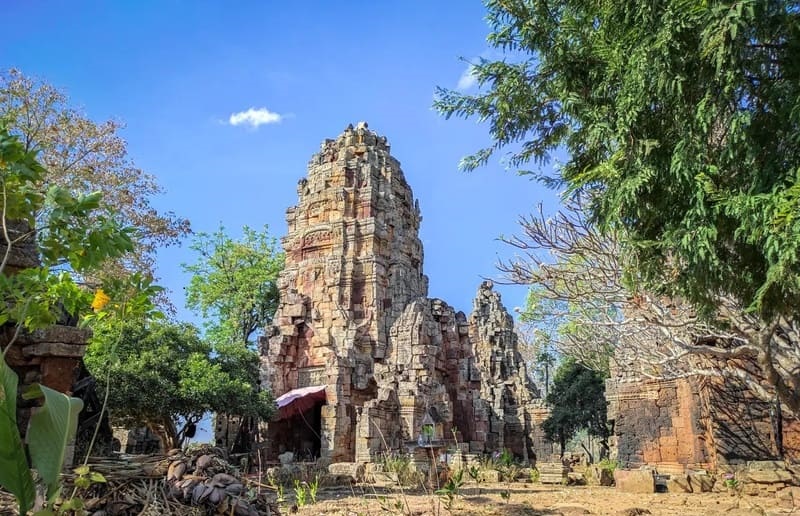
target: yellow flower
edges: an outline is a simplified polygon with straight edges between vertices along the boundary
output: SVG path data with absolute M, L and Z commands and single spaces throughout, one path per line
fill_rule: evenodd
M 95 312 L 102 310 L 108 303 L 111 299 L 102 289 L 98 289 L 95 294 L 93 301 L 92 300 L 91 306 Z

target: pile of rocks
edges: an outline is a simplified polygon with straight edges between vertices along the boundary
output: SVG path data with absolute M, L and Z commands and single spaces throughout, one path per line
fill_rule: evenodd
M 689 493 L 727 492 L 735 494 L 784 498 L 793 500 L 797 499 L 800 507 L 800 465 L 794 465 L 781 461 L 750 461 L 735 465 L 728 465 L 713 474 L 705 471 L 691 471 L 687 473 L 660 475 L 658 470 L 645 467 L 638 470 L 615 470 L 614 477 L 617 488 L 625 492 L 638 493 L 654 493 L 661 487 L 668 492 Z
M 743 494 L 755 496 L 760 495 L 773 496 L 777 494 L 781 496 L 790 492 L 795 493 L 800 485 L 800 465 L 792 465 L 782 461 L 750 461 L 738 466 L 729 468 L 728 476 L 732 475 L 735 485 Z M 718 482 L 724 490 L 724 481 Z

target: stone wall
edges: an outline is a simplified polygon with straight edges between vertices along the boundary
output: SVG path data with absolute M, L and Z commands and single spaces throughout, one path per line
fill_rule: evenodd
M 734 381 L 720 378 L 684 378 L 673 380 L 647 380 L 615 377 L 606 382 L 606 396 L 609 403 L 608 418 L 613 424 L 612 448 L 616 457 L 624 466 L 634 468 L 644 465 L 657 466 L 660 472 L 680 473 L 686 470 L 720 469 L 725 466 L 776 458 L 775 430 L 770 405 L 754 398 L 744 386 Z M 782 432 L 786 457 L 798 457 L 799 429 L 797 423 L 785 419 Z
M 162 449 L 162 442 L 160 438 L 147 427 L 130 428 L 120 427 L 113 427 L 113 437 L 115 441 L 115 445 L 121 453 L 138 455 L 145 454 L 155 454 L 164 453 L 167 451 Z
M 89 332 L 74 327 L 59 325 L 28 334 L 22 333 L 6 355 L 7 364 L 20 376 L 20 394 L 28 386 L 35 382 L 65 393 L 70 393 L 77 374 L 80 361 L 85 352 Z M 23 436 L 27 426 L 31 409 L 39 404 L 40 399 L 27 400 L 19 399 L 18 404 L 18 423 Z M 0 339 L 0 345 L 9 341 L 14 332 L 13 327 L 6 327 Z
M 619 381 L 611 380 L 606 381 L 606 397 L 609 403 L 608 418 L 613 425 L 612 449 L 616 450 L 616 458 L 627 467 L 634 468 L 645 464 L 666 467 L 672 466 L 680 471 L 686 466 L 702 469 L 708 467 L 713 458 L 707 442 L 701 410 L 702 401 L 697 386 L 686 379 L 676 380 Z
M 319 439 L 320 455 L 332 461 L 369 460 L 385 449 L 398 450 L 417 440 L 425 417 L 434 419 L 439 439 L 455 438 L 475 453 L 510 446 L 520 457 L 533 458 L 532 422 L 539 407 L 518 351 L 512 320 L 489 283 L 480 286 L 474 312 L 469 319 L 439 299 L 427 299 L 428 281 L 422 271 L 423 251 L 419 237 L 420 211 L 397 160 L 391 156 L 388 142 L 362 124 L 348 127 L 336 140 L 325 140 L 308 165 L 308 176 L 298 183 L 298 205 L 287 210 L 288 235 L 282 240 L 287 262 L 278 283 L 281 299 L 272 334 L 261 340 L 262 382 L 277 396 L 305 386 L 326 385 L 327 403 L 320 407 L 319 429 L 300 413 L 292 423 L 273 420 L 268 431 L 268 455 L 274 456 L 290 447 L 292 425 L 308 427 Z M 538 447 L 548 446 L 539 436 Z

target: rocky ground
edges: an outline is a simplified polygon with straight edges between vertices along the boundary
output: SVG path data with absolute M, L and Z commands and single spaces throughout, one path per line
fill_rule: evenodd
M 510 516 L 556 516 L 599 515 L 632 516 L 646 514 L 670 516 L 749 516 L 772 515 L 800 513 L 800 508 L 794 510 L 792 498 L 729 495 L 724 493 L 680 494 L 673 493 L 637 494 L 623 493 L 612 487 L 570 487 L 524 484 L 513 484 L 508 503 L 501 497 L 505 484 L 483 484 L 479 490 L 473 486 L 463 487 L 452 511 L 448 511 L 438 497 L 421 492 L 403 493 L 396 490 L 379 490 L 366 486 L 320 490 L 318 503 L 297 509 L 297 514 L 310 516 L 320 514 L 346 516 L 360 516 L 386 514 L 425 516 L 451 515 Z M 284 512 L 294 512 L 290 499 Z

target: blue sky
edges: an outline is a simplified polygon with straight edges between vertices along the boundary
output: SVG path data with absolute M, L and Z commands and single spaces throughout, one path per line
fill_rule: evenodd
M 439 1 L 238 2 L 152 1 L 83 2 L 10 0 L 2 3 L 4 34 L 0 42 L 0 67 L 14 67 L 56 85 L 97 121 L 113 117 L 128 124 L 123 133 L 135 164 L 157 177 L 167 193 L 155 199 L 155 206 L 189 218 L 195 231 L 213 231 L 221 222 L 235 235 L 243 224 L 258 227 L 267 223 L 274 236 L 285 234 L 284 210 L 296 202 L 296 182 L 306 174 L 306 164 L 323 139 L 335 137 L 350 123 L 367 120 L 370 128 L 387 137 L 420 204 L 423 217 L 421 233 L 425 251 L 425 271 L 430 279 L 430 294 L 468 313 L 481 278 L 496 276 L 495 262 L 513 252 L 496 237 L 516 233 L 518 217 L 535 209 L 540 200 L 551 210 L 556 206 L 556 194 L 505 169 L 498 160 L 470 175 L 457 170 L 458 159 L 488 143 L 487 129 L 473 121 L 445 120 L 431 109 L 434 86 L 474 88 L 464 76 L 468 64 L 458 58 L 470 59 L 487 51 L 485 9 L 478 0 Z M 158 261 L 161 283 L 169 288 L 183 318 L 191 317 L 183 309 L 182 288 L 188 281 L 179 264 L 193 259 L 186 244 L 160 252 Z M 279 121 L 256 127 L 229 124 L 231 114 L 262 108 L 281 116 Z M 524 302 L 524 287 L 502 288 L 505 304 L 510 310 Z

